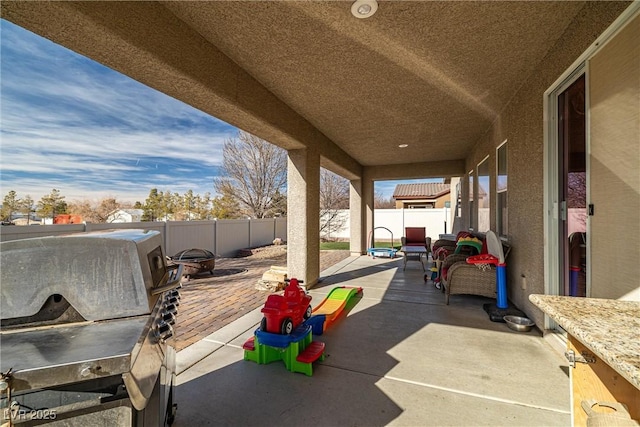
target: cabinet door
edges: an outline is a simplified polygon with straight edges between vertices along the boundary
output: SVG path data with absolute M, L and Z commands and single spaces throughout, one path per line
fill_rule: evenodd
M 587 416 L 581 406 L 582 400 L 593 399 L 600 402 L 617 402 L 624 403 L 628 408 L 632 418 L 636 420 L 640 420 L 640 390 L 636 388 L 573 337 L 569 335 L 568 349 L 573 350 L 576 355 L 586 352 L 595 359 L 595 363 L 576 363 L 576 368 L 570 368 L 571 372 L 572 395 L 573 399 L 572 406 L 573 426 L 586 426 Z M 605 412 L 606 408 L 596 408 L 601 412 Z

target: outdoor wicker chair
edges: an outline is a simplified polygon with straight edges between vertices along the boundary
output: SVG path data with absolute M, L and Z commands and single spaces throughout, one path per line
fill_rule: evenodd
M 436 288 L 444 290 L 441 286 L 441 275 L 443 267 L 443 263 L 446 258 L 454 253 L 457 247 L 457 243 L 456 240 L 442 239 L 437 239 L 433 244 L 431 250 L 432 258 L 435 263 L 435 267 L 437 272 L 437 277 L 435 278 Z
M 442 264 L 442 270 L 446 270 L 446 277 L 441 277 L 441 282 L 444 286 L 445 300 L 448 306 L 450 295 L 461 294 L 465 294 L 483 296 L 496 299 L 496 266 L 487 264 L 485 265 L 477 265 L 466 263 L 467 254 L 451 254 L 445 258 Z M 502 243 L 505 259 L 506 260 L 510 251 L 510 246 L 504 242 Z

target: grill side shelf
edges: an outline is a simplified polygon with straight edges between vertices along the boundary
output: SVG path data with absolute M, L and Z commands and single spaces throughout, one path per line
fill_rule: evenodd
M 91 380 L 97 378 L 122 374 L 130 370 L 131 362 L 131 354 L 143 329 L 149 320 L 148 316 L 142 317 L 74 325 L 0 334 L 2 345 L 0 349 L 0 371 L 4 372 L 12 368 L 12 386 L 13 391 L 32 390 Z

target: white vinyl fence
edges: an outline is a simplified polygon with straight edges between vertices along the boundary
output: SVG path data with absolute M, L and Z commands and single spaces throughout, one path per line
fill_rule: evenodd
M 206 249 L 222 257 L 228 257 L 235 256 L 238 250 L 251 247 L 257 247 L 272 244 L 273 240 L 278 237 L 286 241 L 287 222 L 286 218 L 259 219 L 196 221 L 151 222 L 84 224 L 56 225 L 12 226 L 2 226 L 0 230 L 0 241 L 5 241 L 29 238 L 96 231 L 110 229 L 142 229 L 159 231 L 163 237 L 163 248 L 166 255 L 173 255 L 182 250 L 195 248 Z
M 452 227 L 452 210 L 449 208 L 438 208 L 434 209 L 376 209 L 374 213 L 374 231 L 375 239 L 379 241 L 391 241 L 392 239 L 399 244 L 401 238 L 404 234 L 405 227 L 425 227 L 425 233 L 435 241 L 442 234 L 451 233 Z M 341 210 L 336 221 L 344 225 L 338 230 L 334 230 L 328 235 L 323 237 L 330 239 L 350 239 L 349 210 Z M 367 236 L 367 245 L 371 244 L 370 236 Z M 385 230 L 377 227 L 384 227 L 390 231 Z
M 163 237 L 163 248 L 167 255 L 173 255 L 182 250 L 196 248 L 210 250 L 218 256 L 227 257 L 235 256 L 240 249 L 270 245 L 275 238 L 287 239 L 287 218 L 197 221 L 150 222 L 52 225 L 4 226 L 0 227 L 0 241 L 5 241 L 29 238 L 112 229 L 147 229 L 159 231 Z M 450 208 L 440 209 L 375 209 L 375 239 L 381 241 L 393 241 L 398 245 L 406 227 L 426 227 L 426 235 L 436 240 L 440 234 L 450 233 L 452 228 Z M 343 210 L 338 214 L 343 218 L 341 228 L 333 231 L 327 238 L 349 240 L 349 210 Z M 370 236 L 367 236 L 367 245 L 371 244 Z M 389 230 L 382 229 L 376 227 L 383 227 Z

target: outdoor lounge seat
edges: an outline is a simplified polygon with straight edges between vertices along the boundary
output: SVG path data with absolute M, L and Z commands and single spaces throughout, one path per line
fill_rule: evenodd
M 432 253 L 434 260 L 439 259 L 442 261 L 448 254 L 452 254 L 456 248 L 456 241 L 445 239 L 438 239 L 433 243 L 432 248 Z
M 444 258 L 441 269 L 447 273 L 441 277 L 441 282 L 444 286 L 443 290 L 446 296 L 445 301 L 448 306 L 450 295 L 461 294 L 465 294 L 483 296 L 495 299 L 497 286 L 496 271 L 495 265 L 482 265 L 470 264 L 466 262 L 468 254 L 453 253 Z M 510 251 L 510 247 L 507 243 L 502 242 L 504 256 L 506 260 Z

